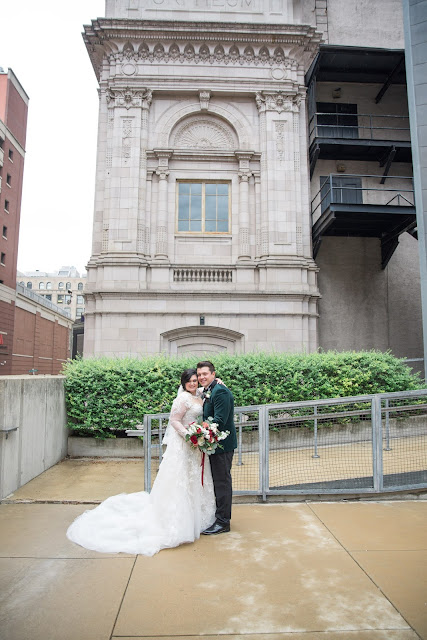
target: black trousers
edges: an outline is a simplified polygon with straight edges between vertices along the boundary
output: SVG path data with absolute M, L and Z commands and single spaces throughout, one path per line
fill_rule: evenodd
M 234 451 L 215 454 L 210 456 L 210 462 L 216 500 L 216 521 L 224 525 L 228 525 L 231 518 L 232 494 L 232 486 L 231 469 Z

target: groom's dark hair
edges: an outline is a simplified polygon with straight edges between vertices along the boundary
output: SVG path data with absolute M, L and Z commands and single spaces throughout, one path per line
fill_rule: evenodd
M 203 368 L 204 367 L 208 367 L 211 373 L 215 372 L 215 368 L 212 362 L 208 361 L 202 361 L 197 364 L 197 369 Z

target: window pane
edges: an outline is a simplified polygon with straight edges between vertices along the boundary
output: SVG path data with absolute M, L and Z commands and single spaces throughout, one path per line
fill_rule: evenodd
M 216 221 L 214 220 L 206 220 L 205 225 L 205 231 L 210 232 L 216 232 Z
M 206 194 L 212 195 L 216 195 L 216 193 L 217 185 L 212 183 L 207 183 L 206 186 Z
M 192 221 L 194 219 L 201 220 L 202 210 L 201 204 L 202 206 L 201 196 L 192 196 L 191 199 L 191 217 Z
M 200 232 L 201 230 L 201 220 L 191 220 L 190 225 L 190 231 L 195 232 Z
M 217 193 L 220 195 L 227 195 L 228 197 L 228 184 L 218 184 L 217 186 L 218 188 Z
M 188 231 L 189 229 L 189 221 L 187 220 L 179 220 L 178 223 L 178 231 Z
M 211 220 L 216 219 L 216 197 L 214 196 L 207 196 L 206 199 L 206 219 L 207 219 Z
M 179 194 L 189 194 L 190 192 L 190 183 L 179 183 Z
M 228 219 L 228 213 L 229 215 L 228 206 L 228 198 L 226 197 L 218 197 L 217 203 L 218 211 L 218 219 L 225 220 L 223 219 Z
M 228 219 L 226 220 L 218 220 L 217 227 L 217 231 L 220 232 L 228 232 Z
M 191 194 L 194 195 L 201 195 L 202 191 L 202 183 L 194 183 L 192 184 L 191 185 Z
M 189 215 L 189 209 L 190 197 L 188 196 L 179 196 L 179 218 L 180 220 L 184 219 L 188 219 Z

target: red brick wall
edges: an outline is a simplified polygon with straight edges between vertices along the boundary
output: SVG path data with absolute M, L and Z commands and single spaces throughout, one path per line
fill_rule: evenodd
M 28 373 L 30 369 L 34 368 L 38 370 L 38 374 L 51 374 L 55 375 L 61 372 L 63 362 L 70 357 L 70 332 L 68 328 L 59 325 L 57 321 L 53 322 L 41 316 L 40 311 L 35 314 L 17 307 L 15 318 L 15 327 L 14 344 L 12 360 L 12 373 L 15 375 Z
M 24 159 L 17 149 L 16 149 L 6 137 L 4 144 L 4 165 L 2 169 L 2 189 L 0 195 L 0 250 L 5 253 L 5 265 L 0 265 L 0 278 L 7 287 L 15 288 L 16 284 L 17 260 L 19 235 L 20 215 L 24 165 Z M 7 227 L 7 239 L 3 238 L 3 226 Z M 7 186 L 7 177 L 8 173 L 11 177 L 11 186 Z M 13 163 L 9 158 L 9 148 L 13 153 Z M 6 199 L 9 203 L 7 212 L 5 209 L 5 203 Z
M 17 89 L 14 85 L 15 80 L 8 79 L 7 88 L 6 102 L 0 106 L 0 117 L 15 137 L 20 145 L 25 149 L 28 107 Z M 4 92 L 5 86 L 0 84 L 0 89 Z M 2 74 L 1 81 L 8 76 Z M 3 118 L 1 116 L 3 110 Z
M 0 375 L 12 375 L 12 352 L 14 332 L 14 324 L 15 304 L 6 302 L 0 300 L 0 363 L 6 363 L 4 364 L 0 364 Z
M 5 74 L 0 74 L 0 119 L 5 123 L 6 112 L 7 96 L 7 92 L 8 76 Z

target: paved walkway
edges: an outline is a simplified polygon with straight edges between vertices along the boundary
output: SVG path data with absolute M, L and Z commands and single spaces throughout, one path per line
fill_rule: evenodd
M 156 639 L 257 640 L 407 640 L 427 638 L 427 500 L 367 502 L 256 504 L 236 504 L 233 509 L 232 532 L 214 537 L 201 537 L 196 543 L 164 551 L 151 558 L 121 554 L 101 554 L 80 548 L 67 540 L 64 532 L 73 519 L 88 507 L 82 504 L 62 504 L 54 501 L 97 501 L 114 492 L 139 490 L 141 484 L 137 462 L 107 463 L 68 461 L 47 471 L 11 496 L 11 501 L 0 504 L 0 640 L 152 640 Z

